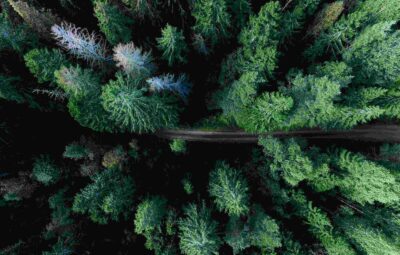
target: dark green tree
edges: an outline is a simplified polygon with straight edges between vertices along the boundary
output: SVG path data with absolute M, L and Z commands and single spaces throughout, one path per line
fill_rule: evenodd
M 194 32 L 200 34 L 207 40 L 213 48 L 221 39 L 226 38 L 230 35 L 229 31 L 230 25 L 230 15 L 227 11 L 227 6 L 225 0 L 200 0 L 193 3 L 193 7 L 192 14 L 195 19 L 195 23 L 193 27 Z
M 94 0 L 94 14 L 98 20 L 98 24 L 100 29 L 103 33 L 110 44 L 115 45 L 119 43 L 127 43 L 131 40 L 132 36 L 132 30 L 131 25 L 133 24 L 133 20 L 122 13 L 117 6 L 111 3 L 107 0 Z
M 182 253 L 188 255 L 210 255 L 218 253 L 221 241 L 217 234 L 217 222 L 211 218 L 211 212 L 209 208 L 207 208 L 204 202 L 201 205 L 191 204 L 185 207 L 184 212 L 185 216 L 179 221 L 179 228 L 180 248 Z
M 49 50 L 44 48 L 40 49 L 34 49 L 26 53 L 24 56 L 25 63 L 28 68 L 32 74 L 36 77 L 39 83 L 50 82 L 55 82 L 56 80 L 54 74 L 54 72 L 58 70 L 63 66 L 67 67 L 70 65 L 68 61 L 64 55 L 60 51 L 56 49 Z
M 188 48 L 182 31 L 180 31 L 176 28 L 168 24 L 161 30 L 161 37 L 157 38 L 158 48 L 162 51 L 162 55 L 163 59 L 167 61 L 169 66 L 172 66 L 177 63 L 187 63 L 187 54 Z
M 47 186 L 51 184 L 53 184 L 60 180 L 62 171 L 61 170 L 55 163 L 51 160 L 49 155 L 41 155 L 35 159 L 33 166 L 32 174 L 34 179 L 42 183 Z
M 105 169 L 93 176 L 93 182 L 89 184 L 78 193 L 74 198 L 72 210 L 77 213 L 88 214 L 91 220 L 100 224 L 107 224 L 110 220 L 117 221 L 122 217 L 126 218 L 133 203 L 134 186 L 132 178 L 124 175 L 120 169 L 115 168 L 113 169 Z
M 227 213 L 230 216 L 239 216 L 244 215 L 248 212 L 249 208 L 249 196 L 248 192 L 249 188 L 246 180 L 243 176 L 242 173 L 237 170 L 232 168 L 224 162 L 218 162 L 214 170 L 210 173 L 209 190 L 209 195 L 213 198 L 216 205 L 219 211 Z

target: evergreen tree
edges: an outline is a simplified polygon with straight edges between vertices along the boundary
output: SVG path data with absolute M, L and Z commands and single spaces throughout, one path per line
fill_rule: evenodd
M 351 66 L 354 74 L 354 83 L 357 84 L 374 86 L 374 85 L 386 87 L 392 86 L 400 77 L 399 73 L 400 71 L 400 32 L 391 29 L 395 22 L 382 22 L 367 28 L 354 40 L 349 48 L 344 52 L 343 57 L 346 63 Z
M 366 1 L 359 2 L 352 12 L 347 15 L 342 16 L 337 22 L 326 31 L 321 33 L 310 48 L 305 52 L 306 58 L 314 59 L 322 55 L 328 51 L 338 56 L 351 42 L 357 35 L 361 31 L 366 27 L 373 24 L 384 21 L 389 21 L 398 20 L 400 17 L 400 6 L 396 0 L 364 0 Z
M 154 231 L 161 231 L 162 221 L 166 214 L 166 199 L 159 197 L 150 197 L 152 198 L 147 198 L 138 205 L 136 213 L 134 222 L 135 226 L 135 233 L 144 235 L 150 237 Z
M 0 99 L 3 99 L 9 101 L 14 101 L 17 103 L 24 103 L 26 100 L 23 92 L 20 91 L 17 86 L 17 82 L 21 82 L 19 77 L 9 77 L 2 75 L 0 75 Z
M 230 15 L 227 11 L 227 6 L 225 0 L 201 0 L 193 2 L 193 7 L 192 14 L 195 19 L 195 24 L 193 27 L 194 32 L 200 34 L 214 47 L 220 40 L 229 36 L 230 19 Z
M 396 182 L 396 177 L 392 175 L 388 169 L 364 158 L 364 157 L 359 154 L 352 153 L 343 149 L 339 155 L 335 156 L 334 164 L 340 171 L 341 176 L 337 181 L 338 187 L 344 196 L 348 197 L 348 198 L 361 204 L 379 202 L 383 204 L 390 204 L 398 202 L 400 198 L 400 189 Z
M 136 47 L 132 42 L 128 44 L 118 44 L 114 49 L 114 60 L 117 64 L 118 67 L 122 68 L 125 73 L 131 76 L 145 79 L 151 76 L 154 72 L 156 68 L 154 64 L 152 63 L 153 59 L 150 52 L 145 52 L 140 48 Z
M 187 80 L 186 76 L 184 75 L 180 75 L 175 81 L 175 76 L 170 74 L 169 74 L 164 75 L 150 78 L 145 81 L 150 85 L 150 90 L 158 92 L 163 91 L 170 91 L 180 96 L 183 100 L 187 102 L 187 98 L 188 98 L 191 87 L 191 85 Z
M 130 26 L 133 24 L 133 20 L 125 15 L 119 10 L 117 6 L 112 4 L 107 0 L 94 0 L 94 13 L 99 22 L 99 28 L 104 34 L 106 38 L 110 44 L 115 45 L 119 43 L 126 43 L 130 41 L 132 37 L 131 28 Z
M 57 166 L 55 164 L 50 158 L 48 155 L 41 155 L 35 159 L 33 166 L 32 174 L 34 179 L 42 183 L 46 186 L 56 183 L 61 177 L 61 169 Z
M 231 15 L 233 20 L 234 28 L 239 31 L 240 31 L 243 26 L 244 28 L 252 11 L 250 1 L 246 0 L 227 0 L 226 2 L 229 12 L 229 13 L 233 14 Z
M 54 38 L 58 41 L 59 45 L 69 52 L 70 54 L 74 55 L 78 58 L 88 61 L 90 63 L 99 63 L 108 62 L 112 59 L 106 55 L 106 50 L 104 42 L 94 33 L 89 33 L 86 29 L 82 29 L 77 27 L 73 24 L 69 24 L 64 22 L 60 25 L 53 25 L 51 29 L 52 34 Z
M 67 145 L 63 154 L 63 157 L 66 158 L 77 160 L 87 158 L 90 154 L 91 153 L 89 149 L 81 145 L 74 143 Z
M 25 22 L 29 26 L 43 37 L 47 39 L 51 39 L 51 33 L 50 35 L 51 27 L 55 24 L 60 23 L 60 19 L 56 16 L 52 14 L 50 10 L 43 9 L 39 10 L 34 7 L 27 2 L 19 0 L 8 0 L 9 4 L 11 5 L 15 12 L 19 14 L 19 15 Z
M 161 37 L 157 38 L 158 48 L 162 51 L 162 55 L 163 59 L 167 61 L 169 66 L 172 66 L 177 63 L 187 63 L 187 54 L 188 48 L 182 31 L 180 31 L 176 28 L 168 24 L 161 30 Z
M 21 54 L 25 49 L 30 48 L 36 46 L 37 42 L 37 38 L 36 38 L 35 34 L 31 33 L 30 29 L 24 24 L 15 25 L 10 21 L 5 11 L 0 14 L 0 51 L 11 49 Z
M 187 150 L 187 145 L 185 140 L 179 139 L 174 139 L 170 144 L 171 151 L 175 153 L 185 153 Z
M 239 36 L 239 41 L 243 46 L 243 57 L 242 61 L 238 63 L 242 71 L 252 71 L 259 72 L 263 78 L 268 80 L 273 77 L 273 73 L 277 66 L 278 53 L 277 48 L 280 38 L 279 28 L 282 17 L 279 2 L 273 1 L 265 4 L 261 9 L 257 15 L 250 16 L 248 24 L 245 28 L 243 28 Z
M 249 188 L 247 182 L 239 171 L 235 169 L 230 168 L 225 162 L 218 162 L 214 171 L 210 172 L 209 192 L 211 197 L 213 198 L 218 210 L 226 213 L 230 216 L 239 216 L 244 215 L 248 212 L 249 208 L 249 197 L 248 192 Z
M 74 198 L 72 210 L 77 213 L 88 214 L 92 221 L 101 224 L 107 224 L 110 220 L 117 221 L 123 216 L 126 218 L 133 203 L 134 185 L 131 177 L 123 175 L 120 169 L 115 168 L 113 169 L 106 169 L 93 176 L 93 182 L 81 190 Z
M 42 49 L 34 49 L 30 51 L 24 55 L 25 64 L 33 75 L 37 78 L 39 83 L 50 82 L 55 82 L 54 72 L 58 70 L 63 66 L 69 67 L 69 63 L 65 56 L 58 50 L 54 49 L 50 50 L 44 48 Z
M 120 75 L 116 80 L 110 82 L 103 88 L 103 92 L 101 96 L 104 108 L 109 113 L 112 120 L 124 130 L 128 130 L 131 132 L 140 132 L 138 133 L 153 131 L 160 128 L 173 126 L 177 121 L 177 113 L 175 107 L 170 104 L 167 98 L 155 95 L 149 96 L 144 95 L 146 89 L 140 89 L 129 85 L 130 80 L 129 78 L 125 78 Z
M 203 202 L 201 205 L 189 204 L 184 210 L 185 217 L 179 221 L 179 228 L 180 248 L 182 253 L 188 255 L 209 255 L 218 253 L 219 248 L 221 241 L 217 234 L 217 221 L 212 220 L 210 211 Z
M 142 19 L 147 16 L 147 17 L 154 18 L 157 16 L 157 7 L 159 3 L 159 0 L 155 0 L 151 1 L 147 0 L 122 0 L 123 3 L 130 7 L 130 8 L 133 12 L 134 15 Z
M 323 9 L 317 14 L 312 24 L 308 30 L 308 33 L 315 37 L 316 37 L 322 32 L 331 27 L 336 21 L 342 13 L 345 7 L 344 1 L 340 0 L 325 5 Z

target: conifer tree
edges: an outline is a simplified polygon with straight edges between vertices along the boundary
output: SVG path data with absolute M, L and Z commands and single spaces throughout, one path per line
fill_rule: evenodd
M 246 0 L 227 0 L 227 5 L 229 12 L 229 13 L 233 14 L 231 15 L 233 20 L 234 28 L 239 31 L 243 26 L 244 28 L 252 11 L 250 1 Z
M 147 0 L 122 0 L 122 2 L 128 6 L 132 10 L 134 15 L 142 19 L 145 17 L 155 18 L 157 13 L 158 13 L 157 9 L 159 2 L 159 0 L 155 0 L 151 1 Z
M 42 49 L 34 49 L 25 54 L 24 57 L 25 63 L 28 68 L 32 74 L 36 77 L 39 83 L 50 82 L 55 82 L 54 72 L 58 70 L 63 66 L 68 67 L 69 63 L 65 56 L 58 50 L 54 49 L 50 50 L 44 48 Z
M 138 205 L 136 213 L 134 222 L 135 226 L 135 233 L 144 235 L 150 237 L 154 231 L 161 231 L 162 220 L 166 214 L 166 199 L 157 196 L 155 197 L 151 197 L 144 200 Z
M 91 153 L 89 149 L 81 145 L 74 143 L 67 145 L 63 154 L 63 157 L 66 158 L 77 160 L 87 158 Z
M 213 198 L 218 210 L 226 213 L 230 216 L 239 216 L 244 215 L 248 212 L 249 208 L 249 198 L 248 191 L 249 187 L 247 182 L 239 171 L 235 169 L 231 168 L 224 162 L 218 162 L 214 171 L 210 172 L 209 190 L 210 196 Z
M 175 153 L 185 153 L 187 150 L 187 145 L 185 140 L 179 139 L 174 139 L 170 144 L 171 151 Z
M 211 212 L 206 206 L 204 202 L 200 205 L 190 204 L 186 207 L 185 206 L 184 212 L 185 216 L 179 222 L 179 228 L 180 248 L 182 253 L 188 255 L 210 255 L 218 253 L 219 248 L 221 241 L 217 234 L 217 222 L 211 218 Z
M 106 38 L 110 44 L 115 45 L 119 43 L 126 43 L 130 41 L 132 37 L 132 30 L 130 26 L 133 24 L 133 20 L 129 17 L 125 16 L 118 8 L 117 6 L 112 4 L 107 0 L 94 0 L 94 13 L 99 22 L 99 28 L 104 34 Z
M 188 49 L 185 40 L 185 38 L 182 31 L 178 30 L 177 28 L 168 24 L 161 30 L 161 37 L 157 38 L 158 48 L 162 51 L 162 55 L 163 59 L 167 61 L 169 66 L 172 66 L 177 63 L 187 63 L 187 53 Z
M 151 91 L 159 92 L 164 91 L 170 91 L 178 95 L 186 102 L 191 88 L 191 84 L 187 81 L 187 79 L 185 75 L 181 75 L 176 78 L 175 80 L 175 76 L 170 74 L 165 74 L 167 75 L 163 75 L 147 79 L 146 81 L 149 85 Z
M 168 98 L 162 97 L 156 95 L 148 96 L 145 95 L 146 90 L 144 88 L 140 89 L 129 85 L 130 81 L 130 78 L 125 78 L 121 75 L 118 75 L 116 80 L 111 81 L 103 88 L 103 92 L 101 96 L 104 108 L 110 115 L 111 119 L 124 130 L 128 130 L 132 132 L 140 132 L 138 133 L 153 131 L 160 128 L 173 126 L 177 121 L 177 112 L 174 106 L 170 104 Z
M 59 45 L 71 54 L 76 56 L 76 57 L 87 61 L 90 63 L 98 63 L 109 62 L 111 59 L 106 53 L 105 45 L 101 38 L 100 38 L 94 33 L 90 33 L 85 29 L 77 27 L 73 24 L 65 23 L 65 22 L 60 25 L 54 25 L 51 27 L 51 31 L 54 38 L 58 41 Z
M 113 169 L 104 169 L 93 177 L 93 183 L 89 184 L 78 193 L 74 198 L 72 210 L 77 213 L 88 214 L 91 220 L 100 224 L 106 224 L 111 220 L 118 221 L 122 216 L 126 218 L 133 203 L 134 186 L 132 178 L 128 176 L 124 176 L 120 169 L 115 168 Z
M 194 32 L 200 34 L 210 43 L 211 47 L 214 47 L 220 40 L 229 36 L 230 35 L 229 31 L 230 25 L 229 18 L 230 20 L 230 15 L 227 11 L 227 6 L 225 0 L 201 0 L 193 2 L 193 7 L 192 14 L 195 19 L 195 24 L 193 27 Z
M 354 78 L 353 80 L 355 84 L 374 86 L 380 86 L 387 87 L 391 86 L 399 79 L 400 65 L 400 32 L 391 29 L 395 22 L 382 22 L 367 28 L 354 40 L 349 48 L 344 52 L 343 57 L 346 63 L 351 66 L 354 74 Z
M 24 24 L 17 24 L 19 25 L 14 24 L 10 21 L 6 12 L 1 12 L 0 17 L 0 51 L 11 49 L 21 54 L 25 49 L 29 49 L 37 44 L 37 38 L 35 34 L 31 33 L 30 29 Z
M 20 16 L 31 28 L 37 32 L 43 37 L 50 40 L 51 36 L 50 32 L 53 25 L 60 23 L 60 19 L 56 16 L 52 14 L 50 10 L 43 9 L 39 10 L 34 7 L 27 2 L 19 0 L 7 0 L 12 7 Z
M 132 43 L 126 44 L 118 44 L 114 49 L 114 61 L 116 62 L 117 66 L 121 68 L 125 73 L 131 76 L 145 79 L 151 76 L 154 72 L 156 68 L 153 63 L 153 59 L 150 52 L 144 52 L 141 48 L 137 47 Z
M 50 158 L 48 155 L 41 155 L 35 159 L 32 172 L 33 176 L 34 179 L 42 183 L 46 186 L 56 183 L 61 177 L 61 169 L 57 166 L 55 164 Z
M 19 77 L 9 77 L 2 75 L 0 75 L 0 99 L 2 99 L 10 101 L 14 101 L 17 103 L 24 103 L 26 100 L 23 92 L 20 91 L 17 86 L 17 82 L 21 81 Z

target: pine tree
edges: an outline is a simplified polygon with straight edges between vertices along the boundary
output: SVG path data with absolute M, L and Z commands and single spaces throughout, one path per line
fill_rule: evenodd
M 130 7 L 130 8 L 133 12 L 133 14 L 141 19 L 145 18 L 146 16 L 151 18 L 155 18 L 156 17 L 158 12 L 157 8 L 159 4 L 159 0 L 155 0 L 151 1 L 147 0 L 122 0 L 123 3 Z
M 89 149 L 81 145 L 74 143 L 67 145 L 63 154 L 63 157 L 66 158 L 77 160 L 82 159 L 89 157 L 90 153 L 91 153 Z
M 11 5 L 15 12 L 19 14 L 22 19 L 34 30 L 40 34 L 43 37 L 50 40 L 51 36 L 50 32 L 53 25 L 60 23 L 60 19 L 56 16 L 52 14 L 50 10 L 41 9 L 41 10 L 36 9 L 33 5 L 31 5 L 27 2 L 19 0 L 8 0 L 9 4 Z
M 278 54 L 277 48 L 280 38 L 279 28 L 282 16 L 279 2 L 273 1 L 265 4 L 261 9 L 257 15 L 250 16 L 248 24 L 245 28 L 243 28 L 239 36 L 239 41 L 243 46 L 243 60 L 239 64 L 242 70 L 247 71 L 253 71 L 258 72 L 267 80 L 273 77 L 274 70 L 276 70 Z
M 383 204 L 390 204 L 398 202 L 400 198 L 400 189 L 398 185 L 396 185 L 396 178 L 392 175 L 388 169 L 364 158 L 363 156 L 345 150 L 341 150 L 340 154 L 334 157 L 334 165 L 340 172 L 341 177 L 337 179 L 337 184 L 342 194 L 352 200 L 361 204 L 379 202 Z
M 33 166 L 32 174 L 34 179 L 42 183 L 46 186 L 53 184 L 60 180 L 61 176 L 61 169 L 51 160 L 49 155 L 41 155 L 35 159 Z
M 9 19 L 8 15 L 4 11 L 0 15 L 0 51 L 7 50 L 11 49 L 19 53 L 21 53 L 28 49 L 37 45 L 37 38 L 35 34 L 31 33 L 30 29 L 24 24 L 20 24 L 16 25 L 12 23 Z
M 136 213 L 134 222 L 135 226 L 135 233 L 144 235 L 150 237 L 154 231 L 161 231 L 162 221 L 166 214 L 166 203 L 167 203 L 166 199 L 157 196 L 155 197 L 149 197 L 144 200 L 138 205 Z
M 221 241 L 217 234 L 217 222 L 212 219 L 210 210 L 206 206 L 204 202 L 201 205 L 189 204 L 184 210 L 185 217 L 179 221 L 179 228 L 180 248 L 182 253 L 188 255 L 210 255 L 215 254 L 218 252 Z
M 248 183 L 239 171 L 230 167 L 224 162 L 218 162 L 214 170 L 210 173 L 209 190 L 210 196 L 213 198 L 218 210 L 226 213 L 230 216 L 239 216 L 244 215 L 248 212 L 249 208 L 249 198 L 248 189 L 249 191 Z
M 168 24 L 161 30 L 161 37 L 157 38 L 158 48 L 162 51 L 162 55 L 163 59 L 167 61 L 169 66 L 172 66 L 177 63 L 187 63 L 187 53 L 188 49 L 183 32 L 172 26 Z
M 163 91 L 170 91 L 178 95 L 186 102 L 191 88 L 191 84 L 187 81 L 187 79 L 185 75 L 181 75 L 176 79 L 175 80 L 175 76 L 170 74 L 165 74 L 167 75 L 163 75 L 155 77 L 150 78 L 146 80 L 150 87 L 150 91 L 160 92 Z
M 122 216 L 126 218 L 133 203 L 134 185 L 131 177 L 123 175 L 121 170 L 116 168 L 112 169 L 106 169 L 93 176 L 93 183 L 91 183 L 81 190 L 74 198 L 72 210 L 77 213 L 88 214 L 92 221 L 101 224 L 106 224 L 111 220 L 118 221 Z
M 32 74 L 36 77 L 39 83 L 50 82 L 55 82 L 54 72 L 58 70 L 63 66 L 67 67 L 70 65 L 68 61 L 64 55 L 60 51 L 56 49 L 49 50 L 45 48 L 41 49 L 34 49 L 25 54 L 24 57 L 25 63 L 28 68 Z
M 118 44 L 114 49 L 114 60 L 117 64 L 118 67 L 122 68 L 123 71 L 130 76 L 144 78 L 142 79 L 149 78 L 153 74 L 156 68 L 153 63 L 153 59 L 150 52 L 145 52 L 140 48 L 136 47 L 132 42 L 128 44 Z
M 73 24 L 65 23 L 65 22 L 60 25 L 53 25 L 51 29 L 52 34 L 54 38 L 58 41 L 59 45 L 69 52 L 70 54 L 74 55 L 78 58 L 85 60 L 92 64 L 97 63 L 102 63 L 111 61 L 111 59 L 106 53 L 106 48 L 104 42 L 94 33 L 90 33 L 85 29 L 77 27 Z
M 9 101 L 14 101 L 18 103 L 22 103 L 26 102 L 25 96 L 23 92 L 18 89 L 17 84 L 22 80 L 18 77 L 9 77 L 2 75 L 0 75 L 0 99 L 3 99 Z
M 366 0 L 357 4 L 357 5 L 353 12 L 345 15 L 326 31 L 321 33 L 310 48 L 305 53 L 306 57 L 310 59 L 314 59 L 322 55 L 328 51 L 338 56 L 351 42 L 357 35 L 361 31 L 366 27 L 373 24 L 384 21 L 389 21 L 398 20 L 400 17 L 400 6 L 396 0 Z
M 227 10 L 225 0 L 201 0 L 193 2 L 193 7 L 192 14 L 195 19 L 195 24 L 193 27 L 194 32 L 202 35 L 210 43 L 213 48 L 220 40 L 229 36 L 230 21 L 230 16 Z
M 112 4 L 107 0 L 94 0 L 94 13 L 99 22 L 99 28 L 103 33 L 110 44 L 115 45 L 119 43 L 126 43 L 130 41 L 132 37 L 131 26 L 133 24 L 133 20 L 131 18 L 126 16 L 119 10 L 117 6 Z
M 185 140 L 179 139 L 174 139 L 170 144 L 170 148 L 172 152 L 177 153 L 186 153 L 187 149 L 187 144 Z
M 354 74 L 354 78 L 353 80 L 355 84 L 374 86 L 380 86 L 387 87 L 391 86 L 399 79 L 400 65 L 400 32 L 391 29 L 395 22 L 382 22 L 367 28 L 354 40 L 349 48 L 344 52 L 343 57 L 346 63 L 351 66 Z
M 177 121 L 177 113 L 175 107 L 170 104 L 167 98 L 161 97 L 156 95 L 148 96 L 145 95 L 145 89 L 140 89 L 129 85 L 130 80 L 129 78 L 125 78 L 120 75 L 116 80 L 110 82 L 103 88 L 103 92 L 101 96 L 104 108 L 110 115 L 111 119 L 124 130 L 127 130 L 131 132 L 151 132 L 163 127 L 169 127 L 174 125 Z

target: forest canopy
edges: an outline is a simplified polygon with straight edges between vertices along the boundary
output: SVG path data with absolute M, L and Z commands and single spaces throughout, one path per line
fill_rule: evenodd
M 252 255 L 303 255 L 314 254 L 343 255 L 400 255 L 400 148 L 398 131 L 400 116 L 400 0 L 138 0 L 0 0 L 0 194 L 1 226 L 0 255 L 33 254 L 51 255 L 98 254 L 212 255 L 217 254 Z M 374 137 L 388 133 L 385 139 L 373 139 L 365 131 L 369 126 L 382 127 Z M 190 131 L 201 137 L 200 142 L 191 142 Z M 240 140 L 239 134 L 253 136 L 253 140 Z M 172 131 L 179 135 L 174 138 L 160 135 Z M 294 135 L 298 131 L 307 134 L 319 133 L 313 136 Z M 334 135 L 333 131 L 342 133 L 341 138 Z M 215 139 L 201 135 L 215 134 Z

